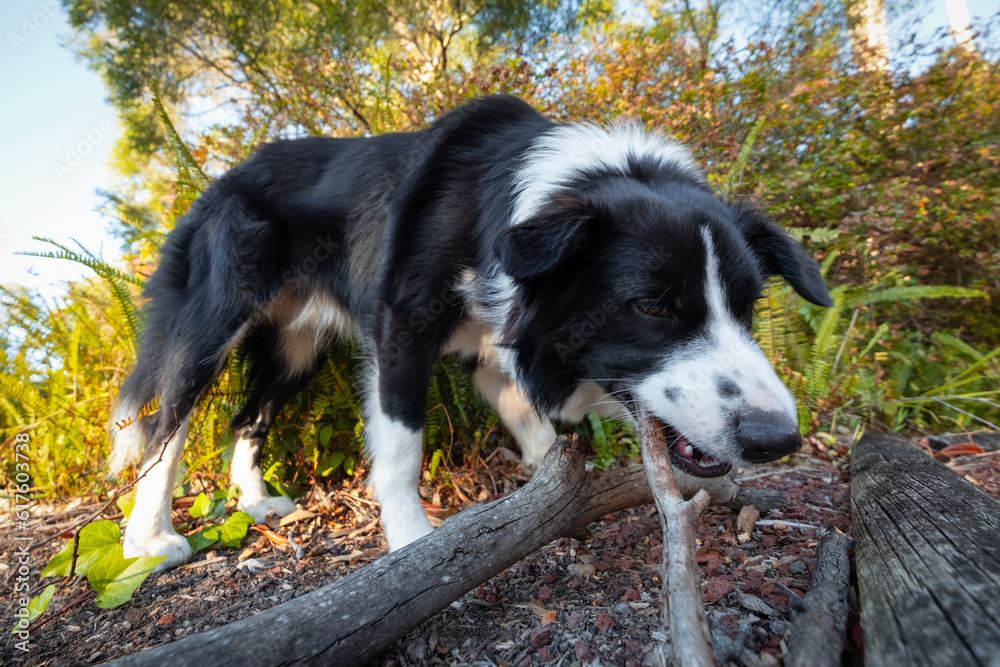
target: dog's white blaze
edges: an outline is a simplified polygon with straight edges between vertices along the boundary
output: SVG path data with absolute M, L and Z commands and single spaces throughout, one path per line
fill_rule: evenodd
M 295 502 L 284 496 L 270 497 L 263 479 L 261 467 L 255 463 L 257 446 L 250 439 L 241 436 L 236 439 L 230 469 L 231 482 L 239 486 L 241 493 L 238 504 L 238 509 L 250 515 L 259 523 L 263 523 L 269 510 L 276 510 L 280 516 L 284 516 L 296 510 Z M 256 423 L 258 427 L 263 421 L 263 417 L 259 416 Z
M 418 490 L 422 459 L 423 431 L 411 429 L 404 424 L 393 419 L 382 411 L 378 393 L 378 375 L 376 371 L 366 403 L 365 416 L 365 446 L 371 465 L 371 475 L 369 481 L 373 488 L 376 501 L 381 505 L 381 521 L 390 550 L 395 551 L 431 532 L 432 528 L 423 510 Z
M 473 376 L 474 383 L 479 391 L 499 415 L 501 420 L 520 447 L 524 464 L 533 468 L 538 466 L 556 437 L 555 429 L 549 421 L 540 417 L 526 397 L 512 380 L 493 365 L 483 365 L 476 370 Z
M 795 403 L 790 393 L 778 378 L 760 348 L 732 317 L 724 303 L 719 264 L 708 228 L 702 228 L 702 234 L 706 250 L 706 297 L 709 313 L 706 329 L 708 336 L 664 357 L 661 363 L 661 370 L 644 380 L 636 391 L 638 400 L 661 419 L 676 428 L 692 444 L 719 461 L 736 462 L 740 460 L 740 449 L 735 442 L 729 417 L 736 407 L 755 408 L 768 412 L 784 412 L 793 424 L 796 416 Z M 738 386 L 740 395 L 732 398 L 723 397 L 719 390 L 719 378 Z
M 188 420 L 186 418 L 163 450 L 162 460 L 158 461 L 160 454 L 159 449 L 150 452 L 151 460 L 143 469 L 145 476 L 138 481 L 135 502 L 127 525 L 123 547 L 123 553 L 126 558 L 141 556 L 158 556 L 167 555 L 167 559 L 157 566 L 157 571 L 173 568 L 187 561 L 191 555 L 191 548 L 186 539 L 172 530 L 171 507 L 172 492 L 188 429 Z M 162 444 L 150 442 L 148 446 L 162 448 Z
M 511 220 L 512 226 L 524 222 L 543 206 L 547 198 L 580 174 L 599 169 L 627 172 L 629 158 L 645 158 L 676 166 L 699 179 L 704 178 L 685 147 L 657 133 L 646 131 L 639 122 L 624 121 L 605 127 L 589 123 L 572 123 L 560 125 L 540 137 L 532 146 L 525 161 L 516 174 L 515 185 L 517 195 Z

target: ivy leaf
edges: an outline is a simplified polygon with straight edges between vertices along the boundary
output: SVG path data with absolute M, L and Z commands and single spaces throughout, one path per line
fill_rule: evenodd
M 251 516 L 243 512 L 235 512 L 225 523 L 207 526 L 200 531 L 187 537 L 188 542 L 192 549 L 196 553 L 216 543 L 220 543 L 232 548 L 238 548 L 249 527 L 255 523 Z
M 26 608 L 28 612 L 26 619 L 25 627 L 21 627 L 21 621 L 19 620 L 11 631 L 11 634 L 19 630 L 26 629 L 31 623 L 45 612 L 53 596 L 56 586 L 53 584 L 46 587 L 41 593 L 30 600 Z
M 210 527 L 203 532 L 209 533 L 208 537 L 214 537 L 216 542 L 220 542 L 232 548 L 238 548 L 249 527 L 255 523 L 254 519 L 250 515 L 243 512 L 235 512 L 225 523 Z
M 117 544 L 117 549 L 109 550 L 91 566 L 87 576 L 92 587 L 98 594 L 95 602 L 100 608 L 109 609 L 119 606 L 130 599 L 132 595 L 158 564 L 165 560 L 167 556 L 152 557 L 147 556 L 123 559 L 122 547 Z
M 212 501 L 203 491 L 197 497 L 189 510 L 189 513 L 192 517 L 197 518 L 205 516 L 211 511 Z
M 118 524 L 110 520 L 102 520 L 84 526 L 80 531 L 77 561 L 75 575 L 87 575 L 91 566 L 116 548 L 120 551 L 121 532 Z M 70 540 L 60 552 L 53 556 L 42 572 L 41 576 L 69 576 L 72 560 L 73 540 Z
M 135 503 L 136 491 L 134 488 L 133 490 L 116 498 L 116 504 L 122 512 L 125 517 L 129 517 Z

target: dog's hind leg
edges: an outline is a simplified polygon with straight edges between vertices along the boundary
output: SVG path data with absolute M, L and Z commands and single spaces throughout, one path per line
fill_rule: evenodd
M 218 369 L 239 333 L 238 318 L 228 318 L 231 328 L 219 327 L 211 331 L 197 325 L 203 316 L 192 307 L 191 312 L 179 314 L 177 323 L 166 350 L 164 367 L 167 371 L 161 385 L 161 406 L 150 427 L 149 437 L 140 469 L 143 476 L 138 480 L 135 502 L 126 530 L 123 546 L 125 557 L 146 556 L 168 556 L 156 569 L 168 569 L 188 561 L 192 552 L 187 540 L 173 530 L 171 512 L 172 492 L 187 433 L 190 414 L 198 398 L 216 376 Z
M 556 432 L 550 421 L 541 417 L 513 382 L 493 365 L 481 365 L 473 372 L 473 380 L 480 393 L 491 404 L 503 423 L 520 447 L 524 465 L 532 469 L 537 469 L 556 437 Z
M 146 450 L 149 455 L 143 462 L 140 472 L 142 476 L 137 485 L 135 502 L 127 524 L 123 546 L 123 555 L 127 558 L 139 556 L 167 556 L 166 560 L 156 567 L 157 571 L 169 569 L 184 563 L 190 558 L 192 551 L 186 539 L 173 530 L 171 512 L 172 493 L 187 434 L 189 418 L 185 413 L 177 423 L 168 404 L 161 408 L 160 422 L 165 427 L 156 429 L 159 436 L 150 439 Z
M 243 350 L 250 362 L 249 376 L 253 388 L 247 402 L 230 423 L 234 438 L 234 450 L 230 470 L 231 482 L 240 486 L 239 509 L 251 515 L 257 522 L 262 523 L 269 511 L 274 510 L 281 516 L 287 515 L 296 509 L 295 503 L 289 497 L 269 495 L 263 478 L 261 464 L 261 452 L 274 418 L 287 401 L 306 386 L 318 369 L 318 364 L 322 359 L 322 342 L 318 343 L 313 332 L 309 332 L 309 336 L 279 332 L 275 326 L 264 325 L 252 329 L 244 339 Z

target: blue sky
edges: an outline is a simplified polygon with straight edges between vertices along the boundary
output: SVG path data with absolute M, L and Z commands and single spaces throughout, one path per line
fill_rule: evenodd
M 43 244 L 33 241 L 31 236 L 45 236 L 69 244 L 72 237 L 112 262 L 121 257 L 117 242 L 106 232 L 110 224 L 95 211 L 100 201 L 94 191 L 112 183 L 107 163 L 118 129 L 114 111 L 106 102 L 103 81 L 62 45 L 72 36 L 60 0 L 4 0 L 0 5 L 0 88 L 5 96 L 0 108 L 0 199 L 0 284 L 16 283 L 37 289 L 49 298 L 63 293 L 65 281 L 89 275 L 86 269 L 67 262 L 19 256 L 15 252 L 47 249 Z M 928 0 L 924 31 L 945 26 L 944 0 Z M 967 0 L 971 16 L 989 15 L 1000 9 L 1000 0 Z
M 72 236 L 112 261 L 120 257 L 117 242 L 106 233 L 107 224 L 95 210 L 100 202 L 94 191 L 112 182 L 106 165 L 118 130 L 114 110 L 106 103 L 103 81 L 61 45 L 72 35 L 59 0 L 7 0 L 0 4 L 0 86 L 5 98 L 0 108 L 0 198 L 0 284 L 17 283 L 39 289 L 49 297 L 61 293 L 64 281 L 87 275 L 87 270 L 63 261 L 17 256 L 15 251 L 44 250 L 45 245 L 32 240 L 31 236 L 45 236 L 68 242 Z

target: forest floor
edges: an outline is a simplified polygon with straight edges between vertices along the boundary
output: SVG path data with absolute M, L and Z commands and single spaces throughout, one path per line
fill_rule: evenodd
M 659 635 L 661 526 L 652 505 L 607 515 L 592 525 L 587 540 L 558 539 L 472 591 L 404 637 L 374 664 L 382 666 L 423 665 L 646 665 Z M 251 529 L 241 548 L 201 552 L 185 567 L 149 577 L 126 604 L 114 610 L 101 610 L 91 601 L 58 614 L 87 591 L 85 581 L 63 584 L 49 606 L 53 619 L 32 632 L 30 651 L 23 653 L 8 638 L 0 648 L 0 663 L 49 666 L 97 664 L 241 619 L 335 581 L 387 553 L 376 510 L 359 473 L 353 480 L 323 488 L 316 486 L 299 503 L 304 518 L 274 532 L 300 541 L 301 554 Z M 747 487 L 782 491 L 783 507 L 762 513 L 755 524 L 738 523 L 739 508 L 711 506 L 701 518 L 698 553 L 704 597 L 713 631 L 734 638 L 742 623 L 753 627 L 746 644 L 729 650 L 732 665 L 781 665 L 790 629 L 788 601 L 778 584 L 800 595 L 809 589 L 818 537 L 828 525 L 850 533 L 850 500 L 846 437 L 827 445 L 812 435 L 803 451 L 783 463 L 739 470 L 736 480 Z M 448 471 L 449 484 L 425 484 L 421 489 L 434 522 L 471 505 L 489 501 L 522 487 L 529 476 L 500 448 L 491 462 Z M 101 506 L 79 500 L 37 508 L 32 523 L 37 549 L 31 552 L 30 577 L 36 592 L 53 580 L 39 580 L 41 569 L 66 540 L 41 541 L 68 529 L 74 521 Z M 948 464 L 987 493 L 1000 498 L 1000 452 L 951 457 Z M 9 539 L 0 543 L 0 618 L 11 627 L 16 619 L 17 544 Z M 845 664 L 861 664 L 863 643 L 853 590 Z M 186 520 L 193 497 L 175 500 L 175 520 Z M 13 527 L 5 524 L 4 536 L 13 535 Z

